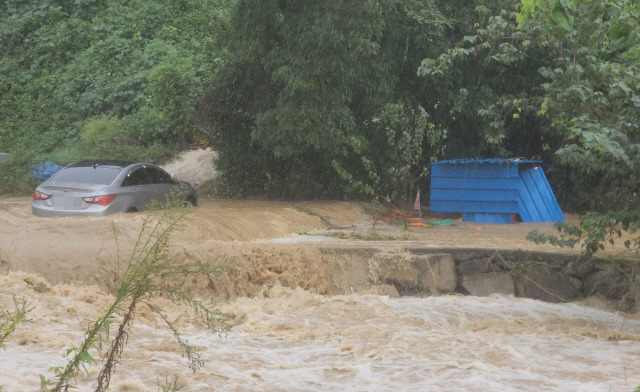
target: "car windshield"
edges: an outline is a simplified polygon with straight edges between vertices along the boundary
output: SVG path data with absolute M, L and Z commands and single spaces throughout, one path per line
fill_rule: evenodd
M 107 185 L 111 184 L 123 168 L 114 166 L 84 166 L 80 167 L 67 167 L 56 174 L 50 181 L 55 182 L 60 182 Z

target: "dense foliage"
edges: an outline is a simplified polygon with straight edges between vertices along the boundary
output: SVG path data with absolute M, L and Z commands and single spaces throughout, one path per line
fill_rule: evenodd
M 264 194 L 273 196 L 326 198 L 339 196 L 349 190 L 331 167 L 337 162 L 355 175 L 366 176 L 368 171 L 361 166 L 360 156 L 383 155 L 389 147 L 382 128 L 371 125 L 388 103 L 398 103 L 418 109 L 421 95 L 425 93 L 415 73 L 422 55 L 439 52 L 444 46 L 443 27 L 444 19 L 433 2 L 412 0 L 306 2 L 301 0 L 281 1 L 240 0 L 233 16 L 228 48 L 234 56 L 205 100 L 207 115 L 214 125 L 220 149 L 219 169 L 224 173 L 231 194 Z
M 377 141 L 377 145 L 385 147 L 376 151 L 366 148 L 356 152 L 361 156 L 361 166 L 366 172 L 366 176 L 355 176 L 336 160 L 333 164 L 336 170 L 351 188 L 352 192 L 357 192 L 371 199 L 380 205 L 395 206 L 403 211 L 410 210 L 409 205 L 413 200 L 415 186 L 418 180 L 425 177 L 431 163 L 441 152 L 446 139 L 446 132 L 438 128 L 432 123 L 428 121 L 423 108 L 410 108 L 401 103 L 385 105 L 379 117 L 375 118 L 368 126 L 372 128 L 371 134 L 386 140 L 386 145 L 381 141 Z
M 228 21 L 230 3 L 225 0 L 161 1 L 71 0 L 7 0 L 0 3 L 0 53 L 0 151 L 12 153 L 15 158 L 10 168 L 0 174 L 0 189 L 9 190 L 24 184 L 26 174 L 35 162 L 49 158 L 63 164 L 85 157 L 102 157 L 153 160 L 185 144 L 197 130 L 196 104 L 205 86 L 213 79 L 224 49 L 219 41 L 220 33 Z
M 487 15 L 486 21 L 478 25 L 474 33 L 464 37 L 458 45 L 438 57 L 424 60 L 418 72 L 434 84 L 447 86 L 435 100 L 439 105 L 436 115 L 449 131 L 451 142 L 450 146 L 454 151 L 467 150 L 469 143 L 478 147 L 477 155 L 523 156 L 530 158 L 542 158 L 550 164 L 550 172 L 556 189 L 564 204 L 573 209 L 604 209 L 637 203 L 638 179 L 634 172 L 640 161 L 640 75 L 638 68 L 638 6 L 628 2 L 607 2 L 596 0 L 581 2 L 556 2 L 558 9 L 548 6 L 547 2 L 526 1 L 520 13 L 520 7 L 504 10 L 498 15 Z

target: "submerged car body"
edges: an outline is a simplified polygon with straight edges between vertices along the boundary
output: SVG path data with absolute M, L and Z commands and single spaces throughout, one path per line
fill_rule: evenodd
M 33 193 L 32 213 L 38 216 L 68 216 L 72 215 L 99 216 L 117 212 L 127 212 L 142 211 L 155 201 L 163 203 L 175 198 L 182 200 L 196 206 L 198 201 L 195 189 L 188 183 L 175 180 L 172 176 L 159 167 L 151 164 L 108 160 L 86 160 L 71 164 L 58 172 L 35 189 Z

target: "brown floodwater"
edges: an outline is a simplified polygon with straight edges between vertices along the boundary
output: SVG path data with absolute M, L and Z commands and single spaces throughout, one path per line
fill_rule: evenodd
M 459 391 L 631 391 L 640 384 L 640 321 L 634 316 L 611 311 L 594 300 L 581 304 L 551 304 L 522 298 L 449 296 L 391 298 L 379 295 L 318 295 L 326 286 L 318 246 L 404 247 L 408 246 L 507 248 L 554 251 L 553 247 L 533 245 L 524 238 L 532 228 L 552 233 L 551 224 L 477 225 L 456 221 L 449 227 L 412 227 L 407 237 L 400 226 L 386 224 L 376 229 L 380 233 L 402 236 L 402 240 L 370 242 L 338 239 L 319 235 L 329 227 L 340 227 L 347 232 L 366 233 L 371 229 L 359 204 L 336 202 L 280 202 L 203 200 L 184 230 L 172 236 L 171 253 L 198 261 L 222 255 L 243 260 L 235 272 L 218 281 L 214 297 L 205 282 L 187 282 L 205 299 L 217 301 L 218 309 L 230 315 L 232 327 L 226 336 L 211 335 L 185 306 L 160 298 L 151 299 L 200 351 L 206 364 L 196 373 L 190 372 L 171 333 L 144 305 L 138 310 L 125 353 L 112 380 L 112 391 L 156 391 L 166 378 L 177 377 L 184 391 L 396 391 L 400 390 Z M 135 240 L 145 214 L 139 213 L 98 217 L 40 218 L 32 216 L 28 198 L 3 198 L 0 207 L 0 309 L 12 310 L 12 296 L 26 300 L 33 308 L 26 323 L 19 325 L 0 353 L 0 383 L 8 391 L 38 391 L 39 374 L 50 376 L 49 368 L 65 364 L 64 351 L 81 343 L 84 328 L 110 305 L 113 282 Z M 78 379 L 79 391 L 92 390 L 99 368 L 99 363 Z M 295 283 L 296 289 L 279 287 L 273 271 Z
M 256 297 L 240 298 L 219 304 L 219 309 L 230 315 L 232 327 L 227 335 L 220 336 L 206 332 L 196 317 L 182 306 L 161 298 L 152 299 L 153 306 L 162 308 L 191 344 L 199 350 L 205 363 L 196 373 L 191 372 L 171 334 L 146 306 L 139 307 L 124 355 L 112 380 L 112 391 L 153 391 L 167 379 L 177 377 L 184 391 L 380 391 L 415 390 L 444 391 L 631 391 L 640 384 L 640 320 L 617 313 L 576 304 L 552 304 L 528 299 L 498 296 L 490 297 L 452 296 L 390 298 L 374 295 L 321 296 L 304 290 L 272 286 Z M 0 276 L 0 305 L 9 309 L 13 293 L 31 303 L 30 322 L 21 324 L 8 341 L 0 359 L 0 382 L 9 391 L 34 391 L 38 389 L 40 374 L 50 376 L 49 367 L 65 365 L 65 349 L 79 345 L 88 320 L 95 320 L 113 298 L 97 287 L 65 284 L 49 285 L 42 277 L 20 272 Z M 78 380 L 79 391 L 91 391 L 100 366 L 92 365 Z

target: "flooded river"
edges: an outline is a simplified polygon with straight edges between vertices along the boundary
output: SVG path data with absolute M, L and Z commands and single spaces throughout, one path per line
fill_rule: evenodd
M 171 332 L 144 305 L 138 309 L 125 352 L 111 383 L 111 391 L 156 391 L 176 376 L 182 391 L 631 391 L 640 385 L 640 321 L 637 317 L 581 304 L 551 304 L 522 298 L 449 296 L 391 298 L 379 295 L 318 295 L 326 285 L 316 261 L 318 237 L 301 235 L 331 226 L 351 226 L 366 219 L 359 207 L 346 203 L 291 203 L 204 201 L 185 230 L 172 237 L 172 252 L 187 258 L 204 259 L 222 252 L 242 260 L 238 273 L 217 282 L 216 296 L 211 296 L 206 285 L 193 284 L 194 289 L 230 316 L 231 330 L 223 337 L 205 332 L 201 322 L 183 306 L 158 297 L 153 300 L 201 353 L 205 365 L 195 373 L 190 371 Z M 109 293 L 120 256 L 127 252 L 136 236 L 143 214 L 122 214 L 101 218 L 70 218 L 46 219 L 31 217 L 28 199 L 6 199 L 0 202 L 0 309 L 12 309 L 12 296 L 26 300 L 33 309 L 6 342 L 6 350 L 0 351 L 0 383 L 6 392 L 39 390 L 39 374 L 50 377 L 49 367 L 65 365 L 64 351 L 81 343 L 84 329 L 103 312 L 113 299 Z M 477 227 L 458 222 L 451 227 L 411 230 L 412 238 L 398 246 L 449 246 L 534 248 L 522 238 L 531 227 Z M 79 391 L 91 391 L 100 368 L 100 361 L 77 379 Z M 327 239 L 349 247 L 358 245 L 344 240 Z M 283 275 L 292 288 L 277 285 Z
M 640 384 L 640 321 L 617 313 L 574 304 L 551 304 L 522 298 L 453 296 L 391 298 L 373 295 L 319 296 L 300 289 L 295 290 L 274 286 L 255 298 L 240 298 L 220 305 L 220 309 L 231 316 L 232 329 L 225 337 L 204 332 L 196 318 L 182 307 L 162 299 L 155 299 L 153 304 L 164 308 L 189 341 L 201 351 L 205 364 L 196 374 L 190 371 L 169 331 L 144 307 L 140 308 L 123 358 L 112 380 L 112 391 L 154 391 L 167 380 L 177 378 L 184 391 L 603 391 L 631 391 Z M 62 284 L 50 287 L 42 278 L 25 273 L 12 273 L 1 278 L 3 306 L 10 306 L 10 293 L 21 296 L 34 306 L 29 323 L 22 324 L 9 340 L 0 360 L 0 382 L 9 391 L 35 391 L 39 384 L 38 374 L 48 374 L 48 367 L 64 365 L 64 350 L 80 343 L 83 327 L 112 299 L 97 288 Z M 100 368 L 93 366 L 78 381 L 79 391 L 90 391 Z

